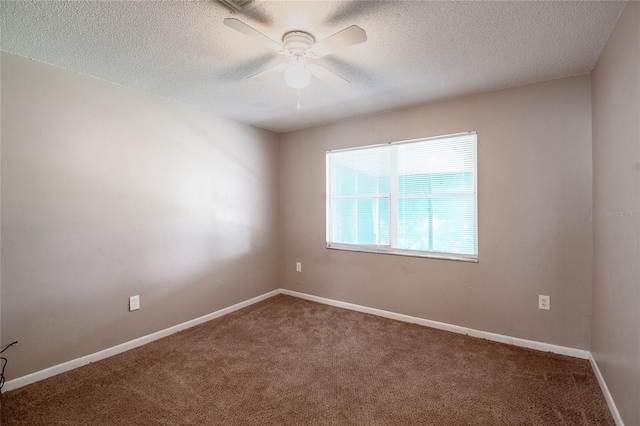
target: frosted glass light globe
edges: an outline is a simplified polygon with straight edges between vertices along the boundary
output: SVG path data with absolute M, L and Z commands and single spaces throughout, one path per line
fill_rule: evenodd
M 284 78 L 287 85 L 295 89 L 301 89 L 306 87 L 310 84 L 311 78 L 311 74 L 309 70 L 303 65 L 298 64 L 294 64 L 285 70 L 284 74 Z

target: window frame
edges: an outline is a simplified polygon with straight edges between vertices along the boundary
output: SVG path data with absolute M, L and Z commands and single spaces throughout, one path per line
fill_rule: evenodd
M 476 130 L 458 133 L 377 144 L 331 150 L 326 151 L 325 157 L 326 167 L 326 185 L 325 189 L 326 207 L 326 249 L 332 249 L 360 252 L 386 254 L 470 262 L 479 262 L 478 243 L 478 224 L 479 220 L 478 213 L 478 139 Z M 368 149 L 392 145 L 408 144 L 453 138 L 468 135 L 474 135 L 475 139 L 473 158 L 474 162 L 474 180 L 473 197 L 475 212 L 475 224 L 474 247 L 475 254 L 463 254 L 443 252 L 403 249 L 392 246 L 397 243 L 397 229 L 393 229 L 397 225 L 398 215 L 397 211 L 398 201 L 401 197 L 397 187 L 397 161 L 391 161 L 390 166 L 392 170 L 389 176 L 395 176 L 395 179 L 391 178 L 389 192 L 386 197 L 369 194 L 364 195 L 342 196 L 332 197 L 331 190 L 331 163 L 329 154 L 333 153 Z M 388 198 L 391 219 L 389 233 L 389 245 L 373 245 L 330 242 L 333 230 L 331 203 L 332 198 L 343 199 L 362 199 Z M 456 192 L 445 195 L 456 196 Z M 426 194 L 423 198 L 434 198 Z M 393 150 L 391 156 L 394 157 Z

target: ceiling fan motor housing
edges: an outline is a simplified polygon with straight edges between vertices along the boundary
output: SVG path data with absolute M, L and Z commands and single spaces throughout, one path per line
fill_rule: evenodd
M 315 43 L 315 38 L 311 34 L 301 31 L 293 31 L 286 33 L 283 37 L 283 44 L 285 49 L 288 50 L 294 54 L 301 54 L 305 53 L 307 49 L 311 48 Z

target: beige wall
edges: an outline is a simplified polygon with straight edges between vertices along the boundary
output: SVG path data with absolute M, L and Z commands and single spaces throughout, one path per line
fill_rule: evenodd
M 197 113 L 189 108 L 93 78 L 4 53 L 2 57 L 2 225 L 2 344 L 18 339 L 19 345 L 9 350 L 8 380 L 181 323 L 277 288 L 278 134 Z M 128 313 L 128 296 L 140 294 L 142 310 Z
M 281 138 L 280 183 L 281 281 L 284 288 L 429 319 L 522 338 L 585 349 L 590 347 L 591 266 L 591 113 L 589 76 L 579 76 L 417 107 L 285 134 Z M 325 151 L 334 149 L 461 132 L 478 131 L 479 233 L 479 263 L 473 263 L 332 250 L 325 248 Z M 551 295 L 551 311 L 538 310 L 539 294 Z M 295 272 L 295 261 L 303 262 L 302 273 Z
M 593 123 L 593 224 L 594 234 L 592 352 L 623 419 L 627 425 L 640 425 L 640 216 L 618 216 L 619 212 L 632 211 L 636 215 L 640 207 L 640 3 L 628 2 L 598 61 L 592 75 Z

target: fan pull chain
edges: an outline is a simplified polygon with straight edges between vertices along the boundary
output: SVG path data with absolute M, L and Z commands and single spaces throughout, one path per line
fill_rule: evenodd
M 298 88 L 297 93 L 297 109 L 300 109 L 300 91 Z

